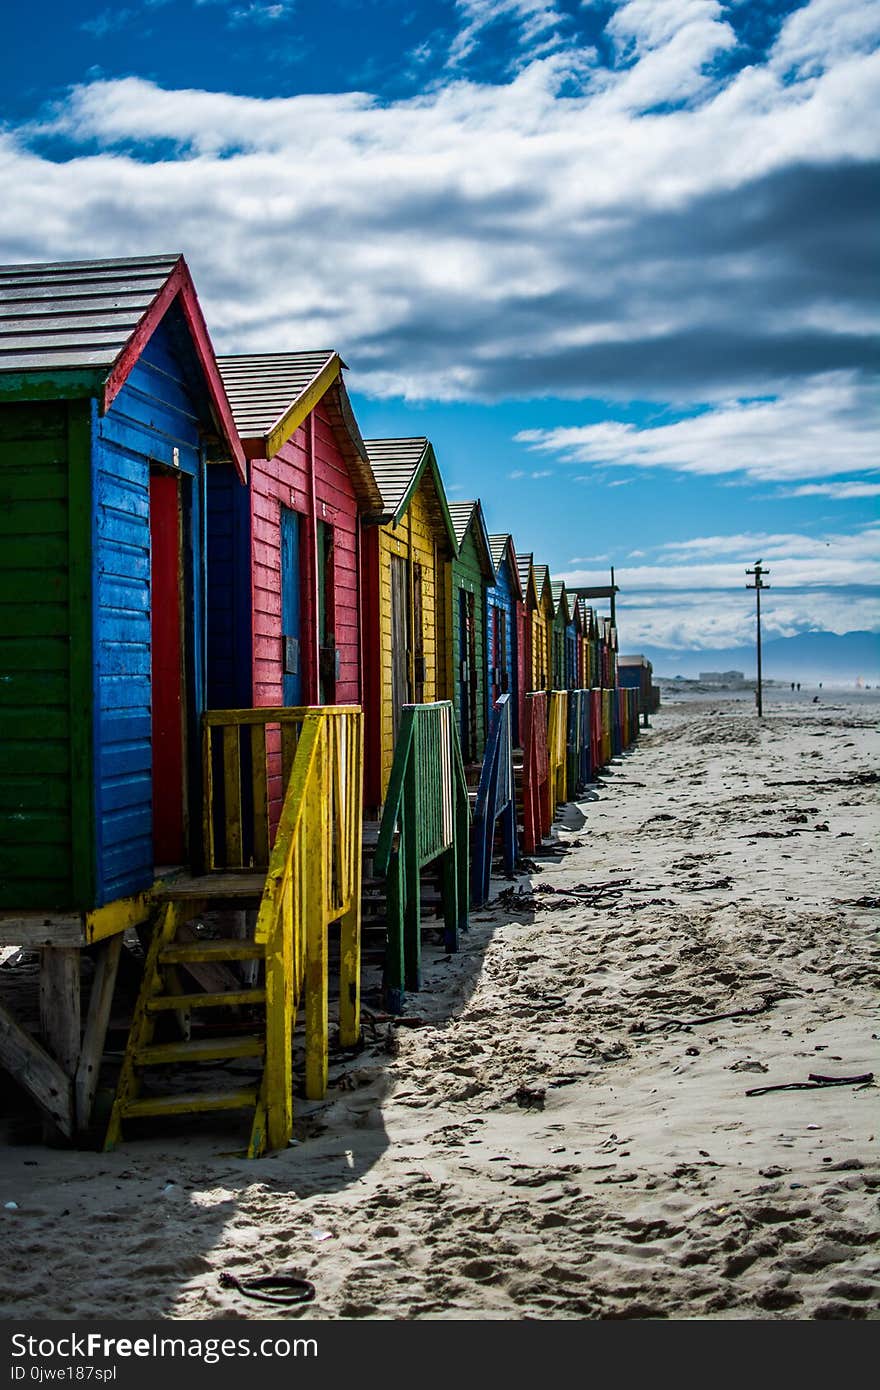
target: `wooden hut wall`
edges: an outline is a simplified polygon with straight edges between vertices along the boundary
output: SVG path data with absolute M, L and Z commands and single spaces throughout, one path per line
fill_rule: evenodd
M 480 554 L 471 525 L 461 542 L 458 555 L 453 557 L 449 567 L 448 598 L 446 626 L 451 662 L 447 669 L 453 692 L 453 701 L 461 739 L 463 756 L 466 762 L 478 762 L 482 757 L 486 741 L 487 695 L 487 673 L 486 622 L 487 588 L 480 562 Z M 462 680 L 458 677 L 463 663 L 470 661 L 469 653 L 463 648 L 464 631 L 463 603 L 468 605 L 470 615 L 467 621 L 473 623 L 472 638 L 476 689 L 470 700 L 470 712 L 462 710 Z
M 0 436 L 5 495 L 25 507 L 4 508 L 4 523 L 17 533 L 1 546 L 0 581 L 19 590 L 5 620 L 3 664 L 14 672 L 15 701 L 30 687 L 28 711 L 1 720 L 5 772 L 0 787 L 0 906 L 90 910 L 151 886 L 156 862 L 183 862 L 191 853 L 188 806 L 195 804 L 200 785 L 199 720 L 205 701 L 204 562 L 203 548 L 205 462 L 198 428 L 207 421 L 197 385 L 198 366 L 176 306 L 172 306 L 147 341 L 107 413 L 101 416 L 95 399 L 2 406 Z
M 95 867 L 92 783 L 91 552 L 92 523 L 90 493 L 91 415 L 88 401 L 3 402 L 0 411 L 0 583 L 0 659 L 5 679 L 0 684 L 0 907 L 28 909 L 67 909 L 93 906 Z
M 567 689 L 566 666 L 566 647 L 567 609 L 564 594 L 555 607 L 551 631 L 552 653 L 552 678 L 553 688 L 558 690 Z
M 292 510 L 299 519 L 299 574 L 301 702 L 305 704 L 355 704 L 361 699 L 358 548 L 358 510 L 354 487 L 327 415 L 319 404 L 272 458 L 251 460 L 251 492 L 253 563 L 253 705 L 284 705 L 284 664 L 282 658 L 282 507 Z M 338 677 L 319 671 L 319 646 L 324 636 L 338 651 Z M 331 558 L 318 557 L 318 526 L 329 527 Z M 323 625 L 318 612 L 323 589 Z
M 511 571 L 508 550 L 498 565 L 496 583 L 487 590 L 487 611 L 486 644 L 489 675 L 487 685 L 487 720 L 491 719 L 492 706 L 501 694 L 510 692 L 515 727 L 519 697 L 518 660 L 517 590 Z M 517 732 L 514 726 L 513 738 L 515 742 Z
M 150 886 L 155 863 L 188 861 L 191 850 L 189 806 L 193 806 L 193 835 L 199 837 L 200 717 L 205 706 L 204 463 L 199 441 L 199 416 L 179 349 L 169 333 L 173 309 L 155 331 L 105 417 L 96 416 L 93 468 L 94 491 L 95 759 L 97 902 L 103 904 Z M 165 621 L 176 601 L 181 617 L 180 630 Z M 154 726 L 164 704 L 167 722 L 161 731 Z M 179 535 L 169 533 L 179 523 Z
M 565 640 L 566 686 L 569 690 L 579 688 L 579 662 L 580 628 L 576 610 L 573 606 L 571 619 L 565 629 Z

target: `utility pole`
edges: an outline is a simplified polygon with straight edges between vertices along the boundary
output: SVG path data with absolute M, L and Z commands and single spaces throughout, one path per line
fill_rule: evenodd
M 757 683 L 756 692 L 758 717 L 763 717 L 762 690 L 761 619 L 760 596 L 762 590 L 771 587 L 762 582 L 765 575 L 770 571 L 762 568 L 761 559 L 755 563 L 754 569 L 746 569 L 746 575 L 755 577 L 755 583 L 746 585 L 747 589 L 753 589 L 756 593 L 756 638 L 757 660 Z

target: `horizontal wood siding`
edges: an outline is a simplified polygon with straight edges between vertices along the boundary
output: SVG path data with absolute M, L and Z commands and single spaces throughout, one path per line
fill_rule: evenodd
M 376 661 L 377 674 L 367 680 L 367 693 L 378 690 L 378 701 L 373 709 L 366 703 L 368 737 L 378 749 L 378 784 L 372 782 L 376 806 L 383 801 L 388 786 L 394 749 L 391 689 L 392 674 L 391 643 L 391 557 L 395 555 L 422 566 L 422 650 L 425 664 L 424 703 L 444 697 L 438 689 L 439 660 L 443 653 L 442 634 L 445 617 L 442 564 L 438 582 L 438 545 L 442 543 L 435 528 L 436 502 L 433 481 L 426 470 L 402 520 L 396 525 L 388 524 L 379 528 L 375 580 L 376 594 L 367 602 L 373 626 L 365 632 L 365 649 L 368 661 Z
M 68 452 L 69 409 L 65 403 L 0 406 L 0 907 L 28 909 L 67 909 L 76 906 L 72 860 L 72 714 L 83 726 L 91 715 L 88 707 L 71 710 L 70 531 Z M 70 463 L 81 471 L 89 467 L 87 452 Z
M 165 320 L 154 333 L 107 415 L 98 421 L 94 461 L 95 538 L 94 562 L 95 692 L 95 771 L 98 883 L 98 900 L 100 905 L 150 886 L 153 879 L 151 748 L 151 676 L 149 482 L 150 462 L 174 465 L 190 479 L 190 518 L 183 535 L 193 575 L 201 577 L 201 471 L 198 412 L 186 382 L 185 371 Z M 202 652 L 203 583 L 198 577 L 185 605 L 195 653 Z M 187 698 L 190 709 L 203 709 L 203 662 L 197 657 Z M 191 728 L 189 757 L 197 757 Z
M 462 543 L 459 555 L 451 562 L 451 671 L 456 719 L 460 720 L 461 687 L 457 675 L 460 663 L 468 654 L 460 652 L 460 628 L 458 619 L 459 605 L 458 594 L 462 589 L 475 595 L 474 612 L 477 677 L 477 754 L 481 759 L 486 737 L 487 663 L 486 630 L 486 586 L 472 529 L 469 528 Z
M 506 614 L 506 666 L 511 704 L 515 713 L 518 700 L 518 687 L 516 653 L 517 632 L 514 594 L 510 572 L 508 555 L 506 554 L 497 572 L 497 581 L 495 585 L 487 589 L 487 614 L 486 637 L 487 666 L 491 668 L 494 662 L 495 644 L 495 608 L 502 609 Z M 487 681 L 487 718 L 491 721 L 492 697 L 492 684 L 490 675 Z

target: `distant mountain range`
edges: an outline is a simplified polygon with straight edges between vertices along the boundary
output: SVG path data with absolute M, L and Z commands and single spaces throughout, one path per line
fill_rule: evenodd
M 762 643 L 763 675 L 769 679 L 785 681 L 851 683 L 861 680 L 873 686 L 880 683 L 880 634 L 864 631 L 855 631 L 840 635 L 816 630 L 788 638 L 771 639 Z M 681 650 L 645 646 L 638 648 L 652 662 L 655 676 L 696 678 L 700 672 L 741 670 L 747 679 L 755 678 L 755 649 L 753 645 L 725 649 Z M 624 627 L 621 651 L 627 653 L 637 650 L 627 645 Z

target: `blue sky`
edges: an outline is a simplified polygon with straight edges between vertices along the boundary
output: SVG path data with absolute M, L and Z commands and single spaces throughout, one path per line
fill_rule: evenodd
M 109 6 L 98 3 L 14 6 L 4 18 L 0 167 L 9 196 L 0 207 L 0 261 L 19 261 L 184 250 L 219 351 L 336 346 L 344 356 L 363 434 L 429 434 L 453 497 L 482 496 L 489 520 L 565 578 L 602 582 L 612 562 L 622 587 L 622 644 L 681 652 L 727 648 L 750 640 L 752 615 L 742 570 L 760 556 L 771 569 L 767 636 L 880 629 L 876 380 L 879 0 L 735 0 L 159 0 Z

